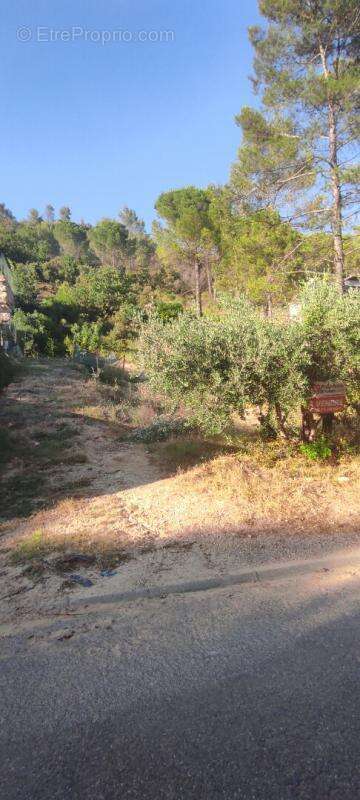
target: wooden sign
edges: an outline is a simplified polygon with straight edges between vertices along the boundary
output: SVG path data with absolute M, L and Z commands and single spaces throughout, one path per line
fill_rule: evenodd
M 346 389 L 344 384 L 339 382 L 328 381 L 326 382 L 316 382 L 313 386 L 313 394 L 310 399 L 309 408 L 313 413 L 322 414 L 326 414 L 339 412 L 343 410 L 346 404 Z

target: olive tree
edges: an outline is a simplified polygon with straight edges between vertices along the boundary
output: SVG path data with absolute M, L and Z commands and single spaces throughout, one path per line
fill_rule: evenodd
M 143 327 L 141 346 L 144 362 L 152 387 L 167 397 L 174 403 L 185 404 L 195 422 L 207 431 L 219 432 L 226 427 L 233 413 L 243 415 L 247 405 L 257 406 L 260 422 L 268 427 L 270 419 L 274 416 L 280 429 L 285 433 L 288 414 L 298 403 L 299 395 L 305 393 L 305 379 L 301 371 L 301 365 L 304 360 L 304 347 L 297 326 L 276 325 L 268 322 L 249 303 L 246 299 L 222 301 L 220 315 L 215 318 L 206 317 L 198 318 L 188 313 L 183 314 L 171 324 L 164 324 L 156 317 Z
M 308 409 L 314 381 L 345 381 L 349 405 L 360 413 L 360 293 L 353 291 L 346 295 L 340 295 L 334 282 L 324 278 L 317 278 L 304 285 L 301 295 L 301 317 L 296 323 L 278 322 L 267 319 L 244 298 L 221 300 L 219 314 L 215 317 L 197 318 L 188 313 L 182 314 L 171 324 L 164 324 L 156 317 L 143 327 L 141 346 L 145 366 L 152 386 L 175 403 L 184 404 L 195 421 L 205 429 L 213 432 L 223 430 L 234 412 L 242 414 L 248 405 L 256 407 L 262 427 L 289 435 L 289 412 L 302 413 L 302 434 L 305 439 L 314 437 L 319 422 Z

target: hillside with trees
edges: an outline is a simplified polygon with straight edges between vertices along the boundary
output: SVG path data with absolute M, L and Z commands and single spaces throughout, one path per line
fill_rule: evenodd
M 187 186 L 163 191 L 155 203 L 156 218 L 150 234 L 134 209 L 123 206 L 116 218 L 104 218 L 93 224 L 73 219 L 70 207 L 63 205 L 57 212 L 49 201 L 43 212 L 31 207 L 25 220 L 18 220 L 4 202 L 0 206 L 0 250 L 12 266 L 16 308 L 12 319 L 25 356 L 73 356 L 81 350 L 124 360 L 143 347 L 146 362 L 165 392 L 176 394 L 176 376 L 184 374 L 183 394 L 193 406 L 195 397 L 210 421 L 215 405 L 218 428 L 225 408 L 241 410 L 248 402 L 260 407 L 259 415 L 269 423 L 273 414 L 282 430 L 296 394 L 298 407 L 304 407 L 316 370 L 329 380 L 340 376 L 340 366 L 335 368 L 333 355 L 318 358 L 308 337 L 319 322 L 318 336 L 326 336 L 327 309 L 332 304 L 333 349 L 339 348 L 337 361 L 348 364 L 346 376 L 353 386 L 355 373 L 347 359 L 356 358 L 355 339 L 351 338 L 358 312 L 355 298 L 341 301 L 345 276 L 360 272 L 360 239 L 357 214 L 359 207 L 359 170 L 356 148 L 359 138 L 359 17 L 357 4 L 351 0 L 325 0 L 321 3 L 259 0 L 265 27 L 251 27 L 249 34 L 254 50 L 253 86 L 259 98 L 256 108 L 243 107 L 235 119 L 243 134 L 227 185 Z M 304 310 L 301 336 L 299 326 L 288 327 L 288 306 L 306 296 L 306 285 L 314 286 L 309 305 L 318 303 L 318 320 L 307 327 Z M 340 321 L 346 318 L 349 323 L 347 344 L 334 339 Z M 228 352 L 219 365 L 215 351 Z M 275 378 L 272 372 L 278 360 L 282 366 Z

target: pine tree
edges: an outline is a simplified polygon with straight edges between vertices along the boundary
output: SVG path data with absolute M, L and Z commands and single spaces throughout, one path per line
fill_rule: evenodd
M 211 203 L 213 195 L 212 189 L 200 189 L 193 186 L 188 186 L 183 188 L 162 193 L 156 202 L 155 208 L 163 223 L 154 225 L 153 232 L 157 241 L 159 258 L 166 261 L 168 256 L 176 256 L 182 272 L 190 271 L 192 278 L 196 309 L 198 316 L 202 316 L 202 294 L 204 287 L 204 278 L 207 283 L 210 296 L 212 292 L 210 269 L 210 264 L 213 252 L 216 248 L 216 239 L 214 227 L 210 212 Z
M 34 208 L 31 208 L 28 213 L 28 222 L 33 225 L 38 224 L 42 221 L 42 219 L 39 214 L 38 210 Z
M 54 222 L 55 218 L 55 210 L 52 204 L 47 204 L 45 208 L 45 214 L 44 214 L 46 221 L 50 224 Z
M 269 22 L 266 30 L 256 27 L 250 28 L 249 35 L 255 50 L 253 85 L 261 93 L 262 107 L 260 112 L 244 107 L 236 120 L 243 130 L 243 143 L 231 176 L 238 203 L 253 207 L 276 206 L 297 224 L 316 229 L 331 230 L 333 239 L 334 269 L 339 289 L 343 291 L 344 257 L 344 231 L 352 214 L 346 215 L 345 210 L 358 202 L 360 167 L 356 161 L 355 146 L 360 137 L 360 16 L 358 0 L 260 0 L 259 9 Z
M 119 213 L 119 218 L 122 225 L 128 230 L 129 236 L 134 237 L 141 237 L 145 236 L 145 222 L 140 218 L 138 216 L 134 210 L 126 206 L 124 206 Z
M 59 219 L 63 221 L 70 221 L 71 217 L 71 210 L 68 206 L 64 206 L 59 209 Z

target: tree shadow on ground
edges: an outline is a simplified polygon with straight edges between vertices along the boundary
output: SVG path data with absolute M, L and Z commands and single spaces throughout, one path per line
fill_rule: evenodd
M 119 421 L 91 417 L 81 405 L 83 398 L 76 398 L 77 381 L 84 385 L 84 374 L 61 364 L 52 363 L 52 374 L 58 374 L 59 385 L 41 384 L 41 376 L 46 374 L 46 364 L 39 363 L 32 367 L 32 383 L 24 381 L 22 376 L 0 397 L 0 525 L 19 518 L 25 518 L 41 510 L 52 507 L 64 498 L 93 498 L 105 494 L 118 493 L 121 488 L 119 480 L 109 481 L 104 486 L 99 479 L 107 475 L 101 471 L 101 465 L 89 459 L 86 445 L 93 440 L 100 443 L 100 454 L 118 455 L 127 448 L 141 450 L 150 463 L 154 462 L 154 469 L 131 474 L 131 487 L 143 485 L 177 472 L 179 468 L 190 468 L 230 449 L 225 445 L 187 436 L 167 442 L 147 443 L 131 442 L 131 430 Z M 59 401 L 59 393 L 70 390 L 69 399 Z M 122 466 L 126 485 L 126 458 Z M 63 374 L 66 380 L 61 384 Z

